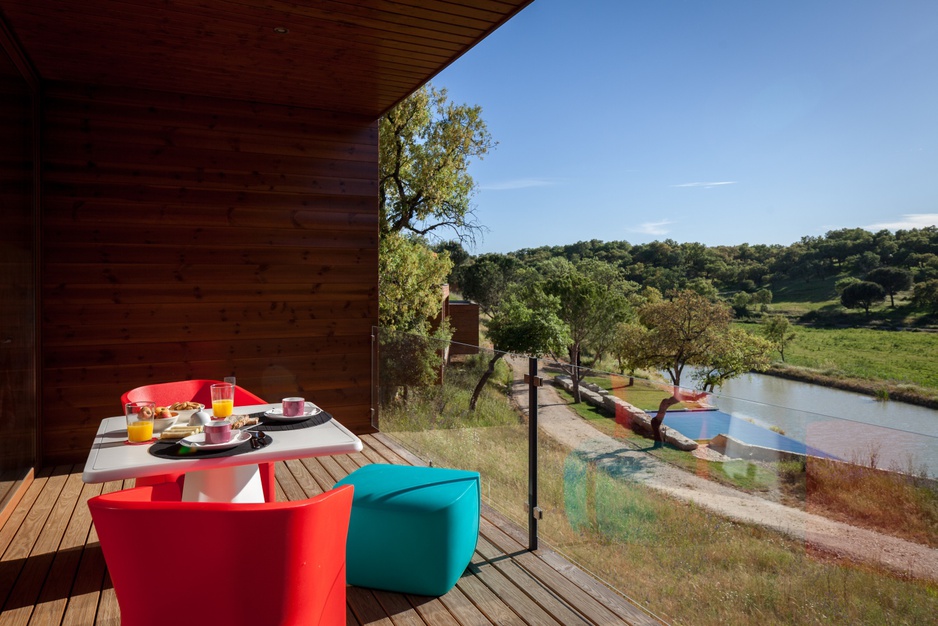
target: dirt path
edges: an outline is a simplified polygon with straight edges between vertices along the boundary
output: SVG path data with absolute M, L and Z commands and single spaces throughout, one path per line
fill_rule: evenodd
M 593 461 L 611 475 L 638 482 L 701 506 L 721 515 L 743 522 L 757 524 L 782 532 L 826 552 L 857 561 L 876 562 L 904 575 L 938 581 L 938 550 L 904 540 L 848 525 L 744 493 L 699 477 L 663 462 L 648 454 L 623 445 L 615 439 L 599 432 L 570 410 L 551 385 L 544 385 L 538 391 L 538 421 L 540 429 L 555 440 Z M 528 389 L 521 379 L 527 364 L 508 359 L 516 373 L 512 392 L 515 401 L 526 413 L 528 409 Z

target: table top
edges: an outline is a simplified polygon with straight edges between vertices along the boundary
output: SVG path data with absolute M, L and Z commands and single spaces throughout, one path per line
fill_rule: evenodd
M 273 442 L 265 447 L 242 454 L 209 458 L 165 459 L 156 457 L 148 452 L 149 445 L 130 445 L 126 443 L 127 437 L 126 421 L 124 416 L 115 416 L 102 420 L 89 453 L 82 476 L 85 483 L 99 483 L 114 480 L 145 477 L 178 472 L 186 472 L 310 457 L 354 453 L 362 450 L 362 441 L 334 419 L 306 428 L 270 432 Z M 238 414 L 256 413 L 279 407 L 279 403 L 235 407 Z

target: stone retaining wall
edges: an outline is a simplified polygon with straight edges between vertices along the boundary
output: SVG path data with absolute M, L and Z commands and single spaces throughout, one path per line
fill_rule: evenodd
M 617 397 L 597 385 L 590 383 L 581 383 L 580 388 L 580 395 L 582 400 L 615 416 L 617 422 L 644 436 L 652 438 L 651 418 L 647 413 Z M 677 431 L 662 424 L 661 431 L 663 440 L 681 450 L 690 451 L 697 448 L 698 444 Z M 546 379 L 551 383 L 564 389 L 569 393 L 573 393 L 573 385 L 571 377 L 564 375 Z

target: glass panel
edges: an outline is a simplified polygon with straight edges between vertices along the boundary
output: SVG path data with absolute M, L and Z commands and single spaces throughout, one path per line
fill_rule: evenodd
M 767 395 L 765 376 L 735 385 L 736 394 L 700 392 L 661 381 L 584 369 L 579 402 L 574 405 L 569 366 L 541 359 L 539 371 L 546 384 L 538 390 L 538 496 L 540 540 L 667 621 L 687 623 L 813 623 L 928 622 L 938 609 L 934 588 L 938 564 L 938 444 L 935 415 L 919 416 L 917 408 L 895 403 L 897 412 L 882 423 L 883 405 L 872 398 L 859 398 L 873 413 L 867 417 L 845 398 L 830 399 L 805 385 Z M 382 353 L 376 393 L 377 427 L 432 463 L 481 471 L 485 502 L 527 528 L 527 358 L 480 349 L 477 354 L 453 356 L 448 346 L 412 336 L 381 333 Z M 774 403 L 784 397 L 794 403 L 808 396 L 810 406 L 843 407 L 850 419 Z M 468 408 L 475 387 L 492 360 L 496 365 L 474 411 Z M 653 419 L 660 415 L 661 441 L 655 441 Z M 772 397 L 773 403 L 757 402 L 753 397 Z M 758 393 L 745 398 L 745 384 Z
M 376 335 L 378 369 L 375 390 L 375 427 L 394 438 L 411 451 L 433 465 L 480 471 L 482 475 L 483 500 L 523 524 L 527 489 L 527 425 L 509 401 L 512 376 L 502 353 L 437 341 L 416 335 L 379 330 Z M 474 391 L 491 365 L 492 370 L 470 409 Z

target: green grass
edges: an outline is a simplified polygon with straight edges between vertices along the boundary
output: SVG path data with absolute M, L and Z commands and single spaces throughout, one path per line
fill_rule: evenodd
M 912 384 L 938 391 L 938 332 L 890 331 L 864 328 L 826 329 L 795 326 L 796 337 L 787 347 L 785 355 L 787 364 L 804 367 L 848 377 Z M 742 323 L 750 332 L 759 333 L 758 324 Z
M 934 328 L 935 318 L 911 307 L 911 291 L 901 292 L 895 296 L 895 307 L 890 306 L 888 295 L 884 302 L 873 306 L 869 317 L 864 310 L 847 310 L 840 304 L 840 297 L 835 288 L 836 282 L 847 275 L 841 274 L 821 279 L 784 281 L 770 285 L 773 295 L 773 302 L 769 308 L 772 313 L 788 315 L 794 321 L 829 327 L 848 326 L 881 327 L 888 328 L 911 327 Z

